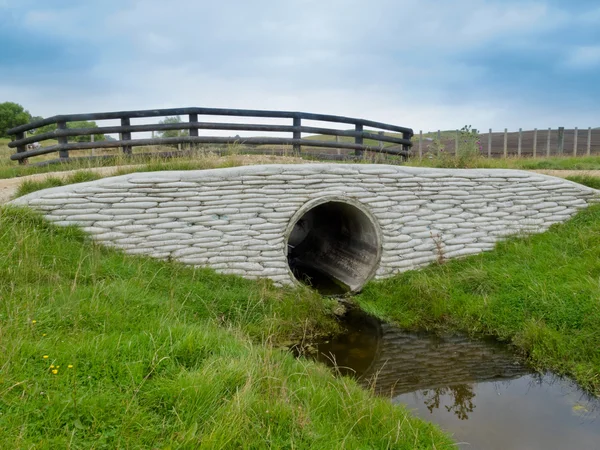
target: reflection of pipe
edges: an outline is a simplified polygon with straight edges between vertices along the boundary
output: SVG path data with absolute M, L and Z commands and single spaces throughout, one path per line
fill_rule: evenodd
M 373 365 L 371 372 L 365 379 L 377 377 L 376 390 L 395 395 L 422 389 L 432 389 L 484 381 L 512 379 L 530 373 L 530 369 L 515 356 L 506 346 L 495 341 L 471 339 L 465 336 L 447 336 L 441 337 L 426 333 L 407 333 L 388 324 L 382 324 L 383 336 L 381 342 L 382 349 L 377 363 Z

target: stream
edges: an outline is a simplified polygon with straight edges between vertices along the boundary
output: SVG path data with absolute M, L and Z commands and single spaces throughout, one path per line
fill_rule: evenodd
M 314 358 L 332 367 L 341 374 L 355 377 L 364 386 L 400 405 L 404 405 L 418 417 L 436 423 L 444 430 L 452 434 L 459 448 L 488 450 L 503 449 L 600 449 L 600 400 L 588 395 L 569 379 L 556 376 L 550 373 L 540 374 L 533 371 L 507 346 L 493 339 L 472 339 L 465 336 L 407 332 L 378 320 L 358 310 L 351 310 L 344 315 L 343 324 L 348 331 L 334 338 L 317 343 Z

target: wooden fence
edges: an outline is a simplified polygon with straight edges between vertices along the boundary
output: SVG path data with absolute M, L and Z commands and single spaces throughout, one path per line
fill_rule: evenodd
M 296 154 L 300 154 L 302 146 L 354 150 L 354 157 L 362 157 L 364 151 L 368 151 L 395 155 L 408 156 L 411 145 L 412 129 L 363 119 L 299 112 L 229 109 L 192 107 L 184 108 L 64 115 L 55 116 L 14 128 L 7 132 L 15 138 L 8 146 L 17 150 L 10 158 L 23 163 L 33 157 L 57 152 L 61 161 L 68 160 L 70 151 L 93 149 L 120 148 L 126 154 L 131 154 L 134 146 L 197 144 L 230 144 L 237 143 L 256 146 L 290 145 Z M 230 123 L 198 121 L 199 116 L 222 116 L 245 117 L 292 120 L 290 124 L 266 124 Z M 261 133 L 261 136 L 247 137 L 199 136 L 199 130 L 246 131 Z M 188 116 L 188 122 L 172 123 L 132 124 L 132 119 L 140 119 L 175 116 Z M 69 122 L 112 120 L 120 120 L 120 125 L 89 128 L 68 128 Z M 70 137 L 117 133 L 120 139 L 92 142 L 69 142 Z M 188 135 L 163 138 L 134 138 L 134 133 L 161 132 L 171 130 L 186 131 Z M 303 120 L 352 125 L 354 130 L 328 128 L 302 125 Z M 26 136 L 32 132 L 49 124 L 57 124 L 54 131 Z M 303 138 L 302 133 L 315 135 L 334 136 L 335 140 L 319 140 Z M 290 133 L 292 137 L 265 137 L 263 133 Z M 59 140 L 57 145 L 40 146 L 40 143 L 52 139 Z M 353 142 L 344 141 L 343 137 L 352 138 Z
M 500 132 L 495 132 L 491 129 L 486 133 L 478 134 L 481 155 L 492 158 L 515 157 L 581 156 L 595 155 L 600 154 L 600 128 L 567 129 L 560 127 L 556 129 L 537 129 L 524 131 L 520 129 L 515 132 L 510 132 L 506 129 Z M 458 129 L 455 133 L 441 132 L 426 134 L 433 137 L 424 137 L 423 132 L 419 132 L 419 136 L 412 154 L 422 157 L 441 148 L 452 154 L 456 154 L 457 148 L 460 148 L 463 135 Z

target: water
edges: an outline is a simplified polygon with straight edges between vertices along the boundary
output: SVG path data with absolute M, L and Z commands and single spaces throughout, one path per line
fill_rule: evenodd
M 569 380 L 549 374 L 543 375 L 534 373 L 504 345 L 492 339 L 471 340 L 463 336 L 437 336 L 425 333 L 408 333 L 370 317 L 358 311 L 352 311 L 344 318 L 348 332 L 326 342 L 318 343 L 316 358 L 330 365 L 334 365 L 339 372 L 357 377 L 362 384 L 391 399 L 393 403 L 406 405 L 417 416 L 438 424 L 453 435 L 460 448 L 489 450 L 500 449 L 600 449 L 600 401 L 587 395 Z

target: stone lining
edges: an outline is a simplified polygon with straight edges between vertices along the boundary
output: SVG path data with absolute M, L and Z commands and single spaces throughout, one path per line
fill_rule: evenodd
M 429 264 L 442 254 L 445 259 L 469 255 L 492 249 L 498 240 L 513 234 L 543 232 L 553 224 L 567 220 L 579 210 L 600 199 L 600 191 L 558 178 L 523 171 L 488 169 L 439 169 L 373 165 L 304 164 L 251 166 L 197 171 L 173 171 L 132 174 L 38 191 L 15 200 L 10 204 L 31 206 L 59 225 L 78 225 L 103 244 L 120 248 L 131 254 L 142 254 L 161 259 L 171 259 L 195 266 L 209 266 L 221 273 L 241 275 L 248 278 L 267 277 L 280 284 L 291 284 L 294 280 L 287 263 L 286 230 L 292 217 L 306 203 L 318 198 L 345 198 L 361 203 L 376 220 L 381 231 L 382 251 L 375 278 L 381 278 Z

